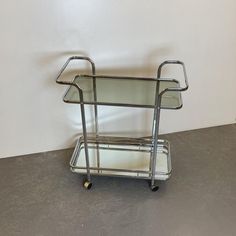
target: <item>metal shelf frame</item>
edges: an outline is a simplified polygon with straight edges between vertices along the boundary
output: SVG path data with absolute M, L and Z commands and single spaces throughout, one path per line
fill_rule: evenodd
M 98 75 L 96 73 L 95 63 L 89 57 L 73 56 L 68 59 L 59 72 L 56 78 L 56 83 L 64 85 L 69 85 L 63 100 L 68 103 L 80 104 L 83 132 L 83 136 L 79 138 L 70 162 L 70 166 L 72 171 L 86 174 L 86 180 L 84 183 L 84 187 L 88 189 L 92 186 L 91 175 L 108 175 L 117 176 L 141 178 L 150 180 L 150 186 L 151 190 L 155 191 L 159 188 L 155 184 L 155 180 L 160 179 L 165 180 L 169 178 L 171 173 L 171 164 L 169 142 L 164 140 L 159 140 L 159 125 L 161 109 L 180 109 L 182 106 L 181 92 L 186 91 L 189 86 L 185 65 L 182 61 L 172 60 L 164 61 L 158 68 L 156 78 L 133 77 Z M 99 135 L 98 120 L 98 105 L 104 105 L 130 107 L 152 108 L 154 110 L 152 126 L 152 133 L 150 137 L 133 138 L 101 136 Z M 97 85 L 103 78 L 109 81 L 116 80 L 122 85 L 122 81 L 144 81 L 145 83 L 149 81 L 154 82 L 155 86 L 154 91 L 155 91 L 153 105 L 137 104 L 126 102 L 120 102 L 98 101 L 98 96 Z M 101 166 L 100 153 L 104 149 L 108 150 L 125 151 L 147 152 L 149 156 L 149 170 L 140 170 L 112 168 L 105 168 Z M 91 74 L 85 75 L 77 75 L 70 81 L 66 81 L 62 79 L 64 71 L 72 60 L 87 61 L 91 67 Z M 181 88 L 179 81 L 172 79 L 166 79 L 161 77 L 163 67 L 170 65 L 178 65 L 182 67 L 184 78 L 184 86 Z M 88 136 L 87 132 L 85 110 L 86 105 L 94 105 L 94 112 L 95 134 L 92 136 Z M 157 159 L 158 151 L 161 150 L 166 156 L 167 167 L 167 172 L 163 173 L 158 173 Z M 169 93 L 177 94 L 176 97 L 180 99 L 180 105 L 174 107 L 162 104 L 163 97 Z M 83 89 L 80 85 L 81 78 L 87 81 L 92 81 L 92 97 L 91 101 L 86 101 L 85 97 L 85 93 Z M 91 148 L 95 150 L 96 155 L 96 167 L 90 165 L 89 151 Z M 77 161 L 82 150 L 84 150 L 85 160 L 85 167 L 78 166 Z M 72 89 L 76 89 L 78 97 L 77 100 L 69 98 L 68 94 Z M 171 84 L 179 86 L 161 88 L 162 84 L 167 81 Z

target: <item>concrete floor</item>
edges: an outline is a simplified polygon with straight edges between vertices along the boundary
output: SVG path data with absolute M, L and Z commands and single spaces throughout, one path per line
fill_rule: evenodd
M 68 165 L 72 150 L 67 150 L 44 153 L 5 159 L 0 159 L 0 235 L 7 236 L 21 235 L 26 236 L 45 236 L 60 235 L 65 236 L 109 235 L 114 236 L 119 235 L 154 236 L 209 236 L 236 235 L 236 125 L 230 125 L 219 127 L 211 128 L 165 135 L 167 139 L 171 141 L 173 174 L 169 181 L 161 183 L 159 191 L 154 193 L 150 191 L 145 181 L 139 180 L 99 177 L 93 179 L 94 186 L 89 192 L 81 187 L 82 177 L 70 172 Z

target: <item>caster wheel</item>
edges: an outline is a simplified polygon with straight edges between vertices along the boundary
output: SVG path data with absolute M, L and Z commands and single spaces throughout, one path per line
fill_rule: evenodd
M 89 189 L 87 190 L 91 189 L 92 185 L 92 183 L 86 180 L 87 181 L 84 181 L 83 185 L 85 189 Z
M 159 186 L 155 185 L 151 185 L 151 181 L 148 181 L 149 186 L 151 190 L 151 191 L 156 192 L 159 188 Z
M 159 186 L 154 186 L 156 185 L 152 186 L 151 185 L 151 190 L 152 192 L 156 192 L 159 188 Z

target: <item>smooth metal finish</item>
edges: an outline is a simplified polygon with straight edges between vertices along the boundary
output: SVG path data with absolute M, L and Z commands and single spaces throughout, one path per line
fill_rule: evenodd
M 66 62 L 60 71 L 55 82 L 70 86 L 64 97 L 64 102 L 80 104 L 83 129 L 83 136 L 79 138 L 70 162 L 71 170 L 77 172 L 77 170 L 83 171 L 86 170 L 87 177 L 87 181 L 91 183 L 91 174 L 100 175 L 110 175 L 112 176 L 151 179 L 151 188 L 152 190 L 156 189 L 155 180 L 158 179 L 165 180 L 170 177 L 171 169 L 170 147 L 168 141 L 163 140 L 159 140 L 159 129 L 160 113 L 161 109 L 178 109 L 182 107 L 182 100 L 180 92 L 187 90 L 189 86 L 185 67 L 184 63 L 180 61 L 164 61 L 159 67 L 157 73 L 157 78 L 132 77 L 116 76 L 96 75 L 95 64 L 89 57 L 70 57 Z M 99 136 L 98 123 L 98 105 L 105 105 L 129 107 L 153 108 L 154 111 L 151 137 L 129 138 L 131 137 L 121 137 Z M 118 81 L 142 81 L 147 82 L 154 81 L 156 86 L 153 105 L 147 104 L 140 104 L 125 102 L 116 102 L 102 101 L 98 100 L 97 87 L 97 80 L 101 80 L 104 79 L 108 79 L 108 81 L 116 80 Z M 100 151 L 119 151 L 131 153 L 149 153 L 149 165 L 148 170 L 144 170 L 108 167 L 101 166 Z M 91 63 L 92 71 L 92 75 L 77 75 L 71 82 L 60 80 L 59 79 L 70 62 L 72 60 L 85 60 Z M 178 81 L 173 79 L 168 79 L 161 78 L 161 74 L 163 66 L 170 65 L 173 64 L 182 65 L 185 83 L 184 87 L 180 86 Z M 94 105 L 95 125 L 95 135 L 91 136 L 87 135 L 84 105 Z M 181 101 L 178 106 L 174 107 L 162 105 L 162 100 L 167 92 L 177 92 L 179 93 L 178 97 Z M 84 89 L 80 86 L 81 78 L 87 80 L 92 79 L 93 101 L 89 101 L 84 98 Z M 158 164 L 157 160 L 160 150 L 166 157 L 165 161 L 167 166 L 167 170 L 158 173 L 159 178 L 155 176 L 157 175 Z M 96 166 L 90 166 L 90 160 L 89 149 L 96 150 L 96 157 L 97 159 Z M 77 89 L 79 96 L 78 100 L 73 100 L 69 95 L 73 86 Z M 80 166 L 78 161 L 83 149 L 85 156 L 86 166 Z M 162 87 L 161 83 L 168 82 L 175 85 L 175 87 Z
M 162 96 L 167 92 L 173 91 L 177 91 L 181 92 L 187 90 L 189 86 L 188 84 L 188 80 L 186 71 L 184 63 L 180 61 L 174 60 L 170 60 L 168 61 L 164 61 L 159 67 L 157 73 L 157 77 L 160 81 L 163 66 L 168 65 L 174 64 L 181 65 L 183 70 L 184 77 L 185 83 L 185 87 L 175 88 L 168 88 L 162 91 L 159 91 L 159 82 L 156 87 L 156 101 L 154 113 L 153 122 L 152 134 L 153 146 L 153 151 L 150 158 L 152 163 L 151 166 L 151 172 L 152 170 L 151 179 L 151 186 L 155 187 L 155 177 L 154 179 L 156 165 L 157 151 L 157 146 L 158 146 L 157 142 L 159 133 L 159 128 L 160 116 L 161 104 Z
M 91 179 L 90 172 L 89 158 L 87 142 L 87 135 L 86 122 L 84 106 L 83 99 L 83 90 L 76 84 L 72 81 L 73 82 L 67 82 L 60 80 L 59 79 L 65 70 L 69 63 L 73 60 L 84 60 L 89 61 L 92 67 L 92 73 L 95 74 L 95 65 L 93 61 L 89 58 L 88 57 L 72 56 L 74 57 L 70 57 L 63 66 L 58 75 L 56 79 L 56 82 L 60 84 L 69 85 L 73 86 L 77 88 L 79 93 L 81 104 L 80 102 L 81 111 L 81 115 L 83 130 L 84 141 L 85 151 L 86 165 L 87 175 L 87 179 L 90 183 Z M 97 119 L 97 111 L 95 108 L 95 119 Z M 95 87 L 96 87 L 96 83 L 94 82 Z M 96 127 L 96 132 L 97 130 L 97 125 Z M 99 154 L 98 157 L 99 159 Z
M 97 92 L 96 83 L 96 79 L 95 74 L 96 76 L 96 71 L 94 62 L 90 61 L 91 62 L 93 78 L 93 85 L 94 97 L 94 101 L 97 102 Z M 94 108 L 95 122 L 95 133 L 97 137 L 98 135 L 98 131 L 99 133 L 98 126 L 98 111 L 97 104 L 94 104 Z M 97 146 L 97 165 L 99 169 L 100 163 L 100 157 L 99 150 L 99 146 Z

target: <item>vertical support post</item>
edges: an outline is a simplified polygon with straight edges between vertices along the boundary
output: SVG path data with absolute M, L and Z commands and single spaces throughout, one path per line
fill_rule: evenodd
M 94 100 L 95 101 L 94 108 L 94 114 L 95 118 L 94 116 L 95 124 L 95 134 L 97 140 L 98 137 L 98 111 L 96 101 L 97 103 L 97 93 L 96 82 L 96 78 L 97 77 L 93 77 L 93 84 Z M 100 159 L 99 146 L 97 143 L 96 147 L 97 157 L 97 168 L 101 168 L 100 167 Z M 95 76 L 96 73 L 95 68 L 95 64 L 91 61 L 90 61 L 92 68 L 92 74 Z M 100 172 L 99 169 L 98 169 L 98 173 Z
M 87 137 L 87 131 L 86 124 L 85 111 L 84 107 L 83 94 L 82 90 L 78 88 L 79 90 L 81 105 L 80 103 L 81 111 L 82 126 L 83 130 L 84 144 L 85 155 L 86 163 L 87 179 L 87 181 L 91 181 L 90 169 L 89 158 L 88 148 Z
M 157 107 L 155 108 L 154 115 L 155 119 L 153 132 L 152 139 L 153 148 L 152 152 L 151 175 L 151 187 L 154 187 L 155 185 L 155 180 L 156 166 L 157 154 L 158 142 L 159 130 L 160 116 L 160 112 L 161 106 L 160 108 L 161 102 L 161 97 L 158 98 Z
M 155 187 L 155 179 L 156 165 L 157 153 L 158 143 L 159 127 L 160 117 L 161 101 L 161 97 L 159 94 L 160 87 L 160 83 L 158 79 L 156 86 L 155 102 L 155 106 L 153 118 L 152 135 L 152 146 L 150 158 L 150 168 L 149 166 L 151 173 L 151 188 Z

